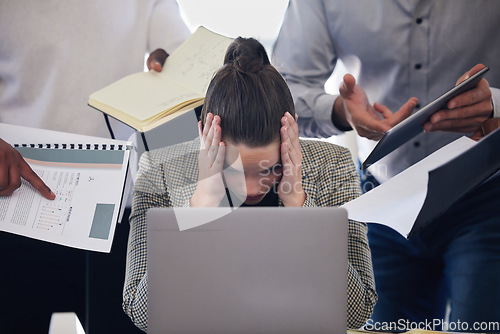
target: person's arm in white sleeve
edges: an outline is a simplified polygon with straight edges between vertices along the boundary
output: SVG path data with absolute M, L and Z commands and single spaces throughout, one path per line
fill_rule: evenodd
M 159 0 L 155 5 L 151 15 L 149 31 L 148 51 L 151 52 L 159 48 L 164 49 L 167 53 L 171 53 L 183 42 L 189 37 L 191 33 L 181 15 L 180 8 L 175 0 Z
M 304 1 L 300 0 L 296 1 L 291 0 L 288 7 L 279 35 L 273 50 L 273 61 L 275 66 L 284 76 L 291 90 L 299 117 L 300 136 L 317 137 L 328 137 L 335 134 L 339 134 L 348 129 L 337 129 L 332 122 L 332 110 L 336 96 L 325 93 L 324 85 L 335 69 L 336 57 L 333 43 L 327 25 L 327 21 L 322 2 L 317 0 Z
M 150 54 L 147 60 L 147 66 L 148 70 L 153 70 L 160 72 L 167 57 L 171 53 L 188 38 L 191 33 L 188 28 L 181 15 L 179 6 L 175 0 L 163 0 L 156 3 L 151 14 L 149 25 L 149 37 L 147 46 L 147 50 Z

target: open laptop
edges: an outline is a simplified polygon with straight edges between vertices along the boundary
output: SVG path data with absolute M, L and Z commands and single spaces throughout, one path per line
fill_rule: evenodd
M 245 333 L 273 333 L 277 334 L 310 333 L 346 333 L 347 277 L 347 235 L 348 227 L 347 212 L 340 208 L 301 208 L 256 207 L 252 208 L 238 208 L 226 215 L 228 208 L 160 208 L 150 209 L 147 215 L 148 259 L 148 333 L 226 334 Z M 191 210 L 187 216 L 204 220 L 208 216 L 219 216 L 219 218 L 206 224 L 182 231 L 177 227 L 176 214 L 185 216 L 186 210 Z

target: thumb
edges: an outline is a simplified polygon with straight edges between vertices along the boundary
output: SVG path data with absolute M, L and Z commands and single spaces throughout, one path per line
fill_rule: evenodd
M 456 85 L 460 84 L 463 81 L 467 79 L 471 76 L 475 74 L 481 70 L 486 66 L 482 64 L 477 64 L 471 69 L 465 73 L 457 80 Z
M 350 74 L 346 74 L 343 78 L 343 82 L 339 88 L 340 95 L 345 98 L 350 96 L 354 91 L 354 89 L 356 82 L 355 78 Z
M 399 123 L 411 115 L 413 111 L 416 106 L 417 102 L 418 101 L 416 97 L 411 97 L 394 115 L 394 119 L 392 119 L 391 124 L 392 122 L 391 126 L 393 126 Z
M 147 64 L 148 70 L 153 70 L 157 72 L 161 72 L 163 66 L 166 60 L 169 55 L 165 50 L 161 49 L 157 49 L 151 53 L 150 54 L 147 60 Z

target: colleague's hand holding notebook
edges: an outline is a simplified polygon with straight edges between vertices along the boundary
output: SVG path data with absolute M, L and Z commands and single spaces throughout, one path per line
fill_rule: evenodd
M 222 66 L 226 49 L 234 39 L 217 34 L 203 27 L 199 27 L 187 40 L 168 57 L 161 72 L 152 71 L 135 73 L 125 77 L 113 83 L 90 95 L 88 105 L 128 125 L 141 132 L 150 130 L 190 110 L 203 104 L 205 94 L 211 79 L 215 72 Z

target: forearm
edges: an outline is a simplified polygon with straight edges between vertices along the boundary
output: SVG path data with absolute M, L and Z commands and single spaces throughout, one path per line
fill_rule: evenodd
M 339 96 L 326 93 L 324 89 L 324 82 L 315 84 L 315 87 L 311 87 L 312 83 L 308 82 L 304 79 L 299 80 L 295 79 L 287 78 L 287 82 L 291 90 L 294 99 L 300 133 L 301 137 L 320 138 L 327 138 L 332 136 L 341 134 L 348 130 L 349 124 L 343 120 L 338 124 L 334 124 L 333 117 L 334 106 Z M 347 127 L 340 125 L 347 124 Z
M 347 322 L 349 328 L 358 328 L 365 324 L 371 315 L 377 299 L 372 265 L 371 260 L 371 254 L 368 242 L 366 224 L 349 220 L 348 235 L 348 263 L 347 286 Z M 330 195 L 333 206 L 339 206 L 356 198 L 362 193 L 359 184 L 359 178 L 350 154 L 348 150 L 340 147 L 341 152 L 336 160 L 331 162 L 331 165 L 327 166 L 327 171 L 329 171 L 328 179 L 338 181 L 328 187 L 335 190 Z
M 132 290 L 126 290 L 133 284 L 126 283 L 123 296 L 123 302 L 122 306 L 124 311 L 130 318 L 134 325 L 140 329 L 145 332 L 147 331 L 147 320 L 148 322 L 147 313 L 147 274 L 145 274 L 142 280 L 135 284 L 135 288 Z
M 127 256 L 125 280 L 123 292 L 123 309 L 137 327 L 144 331 L 148 330 L 147 329 L 147 235 L 145 209 L 137 209 L 136 205 L 130 217 L 130 231 L 127 252 Z M 139 200 L 145 196 L 140 195 L 136 196 L 137 192 L 134 196 L 134 201 L 146 202 Z
M 377 295 L 375 289 L 373 274 L 371 278 L 364 275 L 360 274 L 360 269 L 355 267 L 351 262 L 348 263 L 347 280 L 347 324 L 348 328 L 355 329 L 362 327 L 371 316 L 377 300 Z M 367 263 L 366 263 L 366 266 L 372 265 Z
M 343 132 L 334 127 L 331 118 L 331 111 L 336 97 L 326 93 L 324 85 L 334 71 L 337 57 L 334 42 L 331 38 L 323 3 L 321 0 L 296 1 L 292 0 L 289 4 L 281 29 L 273 50 L 273 63 L 286 79 L 292 93 L 299 118 L 298 122 L 301 136 L 310 137 L 329 137 Z
M 129 221 L 130 223 L 130 230 L 127 251 L 126 270 L 123 294 L 123 308 L 125 312 L 131 319 L 134 324 L 143 331 L 147 331 L 147 288 L 148 284 L 147 271 L 147 231 L 146 214 L 149 208 L 158 207 L 167 207 L 171 206 L 170 198 L 163 183 L 158 182 L 163 174 L 163 168 L 159 165 L 153 164 L 152 165 L 146 164 L 141 164 L 150 168 L 143 169 L 135 184 L 134 191 L 132 210 Z
M 181 15 L 178 4 L 175 0 L 161 0 L 156 2 L 150 17 L 150 22 L 149 37 L 147 47 L 149 48 L 148 53 L 158 48 L 162 48 L 170 54 L 183 42 L 190 36 L 190 32 Z

